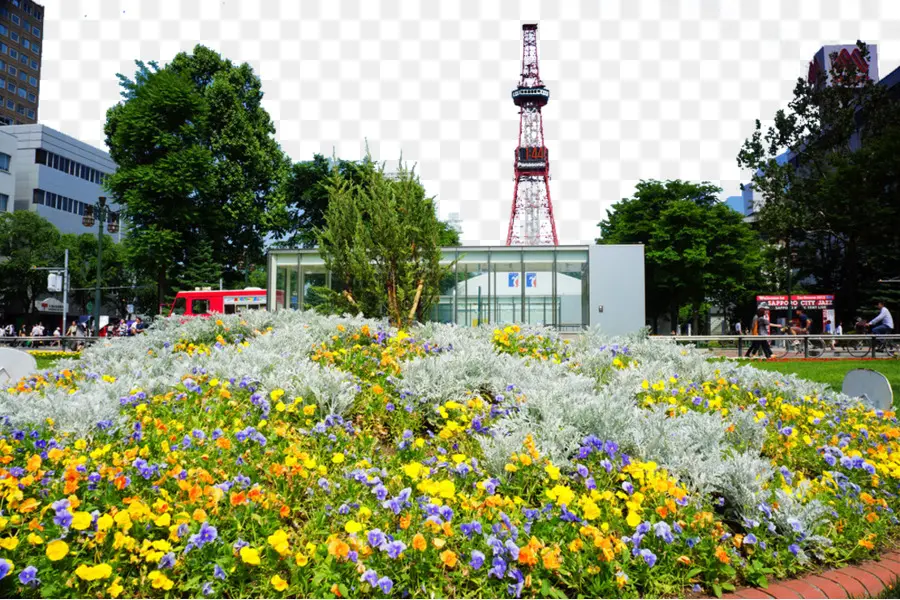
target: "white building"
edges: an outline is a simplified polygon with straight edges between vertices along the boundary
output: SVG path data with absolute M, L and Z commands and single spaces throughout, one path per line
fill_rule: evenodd
M 32 210 L 52 223 L 63 233 L 96 233 L 97 225 L 88 228 L 81 223 L 86 206 L 95 204 L 100 196 L 107 196 L 101 185 L 107 176 L 115 172 L 116 166 L 106 152 L 43 125 L 10 125 L 0 128 L 0 152 L 12 147 L 8 138 L 13 138 L 15 149 L 10 158 L 9 177 L 14 180 L 14 189 L 7 210 Z M 0 176 L 0 193 L 8 193 L 3 191 L 4 179 Z M 121 227 L 114 237 L 119 242 L 122 235 Z M 112 210 L 118 212 L 119 206 L 110 202 Z M 0 155 L 0 168 L 4 158 Z
M 14 136 L 4 133 L 4 128 L 0 127 L 0 213 L 7 212 L 12 212 L 14 208 L 15 188 L 15 177 L 13 171 L 13 158 L 17 152 L 17 140 Z

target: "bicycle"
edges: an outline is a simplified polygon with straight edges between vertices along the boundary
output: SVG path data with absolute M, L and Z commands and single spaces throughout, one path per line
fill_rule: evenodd
M 806 352 L 804 352 L 804 343 L 802 339 L 797 339 L 771 342 L 774 357 L 777 353 L 778 358 L 784 358 L 791 354 L 795 354 L 802 357 L 817 358 L 823 355 L 830 345 L 824 339 L 811 337 L 807 339 Z M 791 330 L 790 326 L 784 326 L 779 328 L 779 333 L 783 335 L 791 335 Z
M 875 355 L 882 352 L 890 357 L 896 357 L 900 351 L 900 347 L 892 340 L 887 340 L 879 338 L 876 333 L 875 344 Z M 871 328 L 864 320 L 857 324 L 857 330 L 863 333 L 871 334 L 870 330 Z M 862 344 L 865 348 L 865 352 L 860 356 L 864 356 L 871 353 L 872 348 L 868 340 Z

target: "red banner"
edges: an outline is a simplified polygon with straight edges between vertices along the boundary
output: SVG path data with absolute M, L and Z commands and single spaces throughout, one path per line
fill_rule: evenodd
M 833 308 L 834 295 L 826 294 L 828 295 L 791 295 L 791 308 L 826 309 Z M 771 309 L 786 309 L 788 306 L 788 295 L 761 295 L 757 297 L 757 303 L 758 307 L 765 307 Z

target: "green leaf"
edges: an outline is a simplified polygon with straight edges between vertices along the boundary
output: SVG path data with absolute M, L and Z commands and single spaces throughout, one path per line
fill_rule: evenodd
M 717 583 L 713 583 L 712 586 L 713 593 L 714 593 L 716 597 L 721 598 L 723 594 L 723 589 L 721 585 Z

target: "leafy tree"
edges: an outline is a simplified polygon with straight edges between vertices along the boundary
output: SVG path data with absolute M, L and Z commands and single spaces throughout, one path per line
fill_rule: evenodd
M 754 170 L 751 185 L 760 192 L 765 202 L 758 214 L 760 231 L 781 245 L 781 261 L 786 264 L 789 248 L 795 255 L 791 266 L 798 271 L 793 280 L 807 281 L 812 291 L 834 292 L 836 308 L 840 318 L 851 318 L 861 305 L 868 305 L 886 289 L 877 280 L 900 274 L 900 241 L 896 225 L 900 220 L 900 198 L 897 157 L 900 150 L 900 104 L 889 96 L 887 89 L 863 76 L 852 61 L 833 61 L 832 69 L 812 83 L 799 78 L 790 105 L 776 113 L 773 124 L 764 132 L 760 121 L 738 155 L 738 165 Z M 868 58 L 868 46 L 858 41 L 860 53 Z M 791 160 L 777 160 L 787 152 Z
M 58 266 L 56 260 L 59 255 L 60 235 L 56 227 L 37 213 L 30 211 L 0 212 L 0 275 L 0 293 L 5 304 L 15 301 L 21 302 L 26 316 L 26 322 L 30 324 L 34 310 L 34 305 L 39 295 L 47 290 L 48 270 L 36 270 L 31 267 L 63 266 L 61 261 Z
M 328 181 L 334 169 L 338 170 L 341 174 L 354 184 L 361 184 L 366 171 L 360 168 L 359 162 L 334 158 L 330 160 L 320 154 L 316 154 L 311 161 L 299 162 L 292 166 L 287 186 L 286 205 L 289 212 L 289 236 L 275 244 L 280 247 L 297 248 L 314 246 L 318 240 L 318 231 L 325 227 L 325 217 L 329 201 Z M 459 246 L 459 234 L 448 224 L 441 221 L 439 241 L 441 246 Z
M 221 268 L 215 259 L 213 252 L 213 246 L 207 239 L 202 239 L 188 248 L 185 266 L 179 277 L 178 282 L 181 289 L 191 290 L 197 287 L 218 286 L 221 275 Z
M 179 281 L 193 258 L 191 249 L 201 240 L 207 240 L 229 283 L 245 278 L 239 265 L 261 261 L 264 237 L 268 232 L 286 232 L 287 216 L 284 206 L 284 182 L 290 164 L 274 139 L 274 124 L 261 105 L 261 82 L 248 64 L 236 65 L 200 44 L 190 54 L 180 53 L 163 69 L 153 62 L 149 67 L 140 61 L 133 81 L 120 75 L 123 101 L 109 109 L 105 126 L 106 142 L 119 168 L 106 185 L 123 208 L 129 223 L 128 258 L 137 269 L 152 276 L 158 285 L 157 298 L 162 303 L 173 281 Z
M 326 226 L 319 234 L 319 247 L 327 268 L 338 283 L 340 293 L 331 293 L 332 306 L 340 310 L 360 311 L 367 316 L 387 315 L 394 326 L 404 327 L 427 312 L 439 293 L 439 283 L 448 270 L 440 266 L 441 254 L 439 244 L 440 227 L 431 198 L 426 198 L 424 189 L 416 175 L 402 164 L 396 176 L 390 177 L 367 156 L 357 167 L 355 175 L 360 183 L 353 183 L 352 179 L 336 168 L 328 180 L 329 203 L 325 214 Z M 316 293 L 330 293 L 318 289 Z
M 623 200 L 612 207 L 607 219 L 600 223 L 601 237 L 596 243 L 611 244 L 642 244 L 645 248 L 645 285 L 648 316 L 654 321 L 654 332 L 659 330 L 658 317 L 668 314 L 673 325 L 677 325 L 680 308 L 688 305 L 695 332 L 699 330 L 699 318 L 703 304 L 710 300 L 720 303 L 727 309 L 757 288 L 761 270 L 760 241 L 750 228 L 743 223 L 741 215 L 719 202 L 717 198 L 720 189 L 708 183 L 699 184 L 677 180 L 664 182 L 651 180 L 638 183 L 634 196 Z

